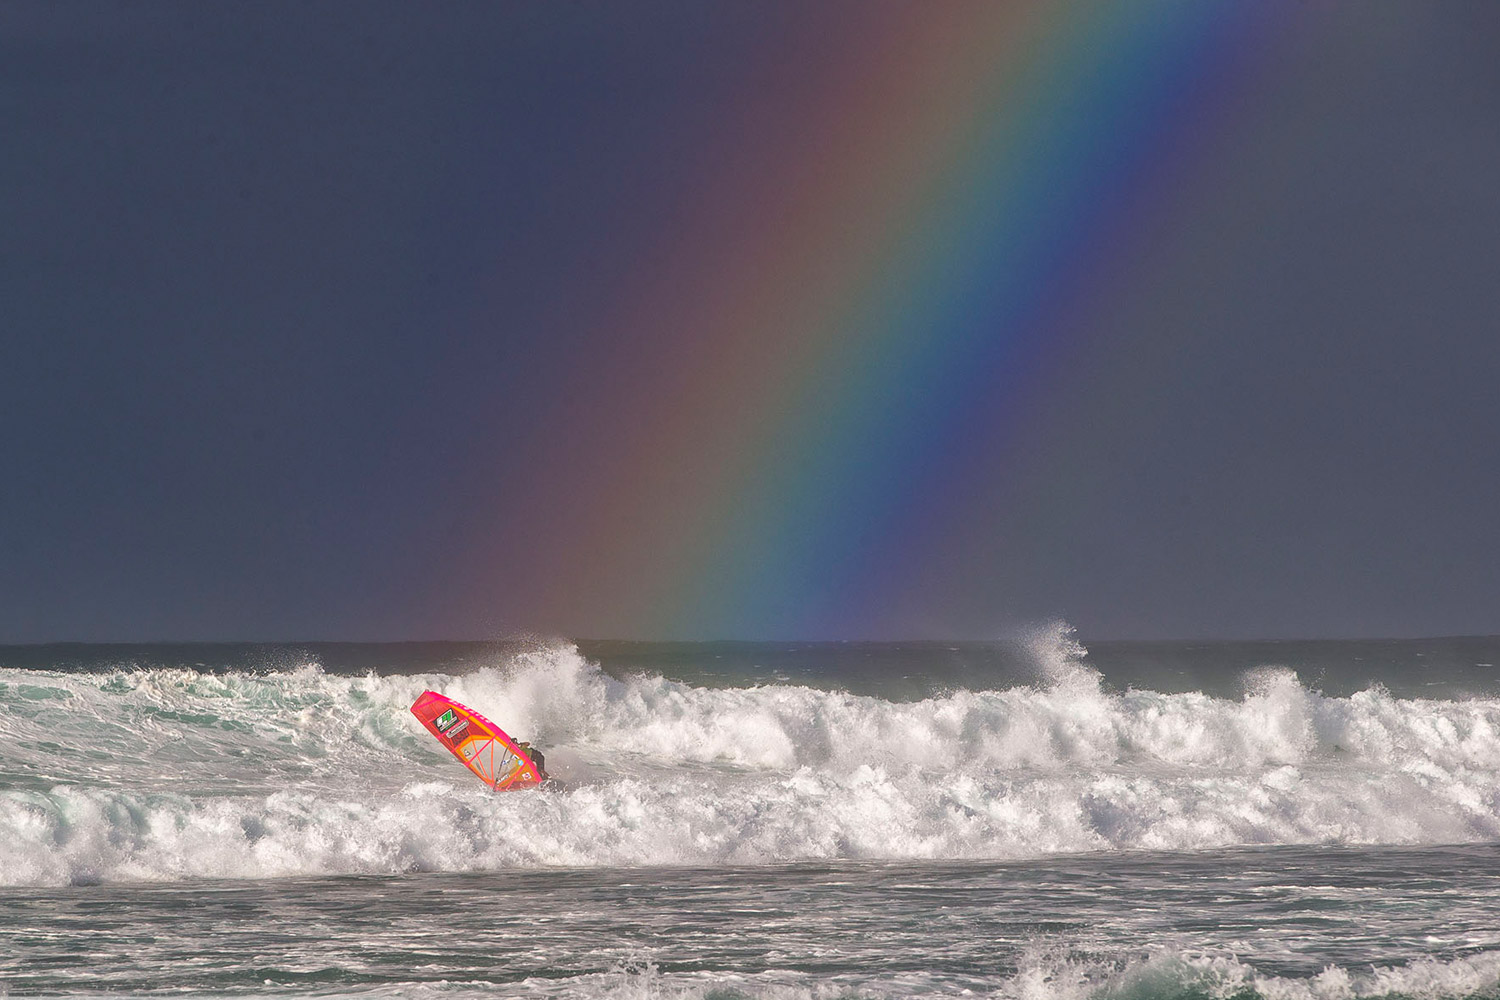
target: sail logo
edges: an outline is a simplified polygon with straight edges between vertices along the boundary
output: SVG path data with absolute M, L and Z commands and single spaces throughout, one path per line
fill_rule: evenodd
M 456 714 L 452 709 L 448 709 L 434 721 L 434 726 L 440 731 L 444 730 L 455 722 L 457 718 Z

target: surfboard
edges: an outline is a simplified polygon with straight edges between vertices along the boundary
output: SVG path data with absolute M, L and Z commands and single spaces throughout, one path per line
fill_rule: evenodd
M 513 790 L 534 787 L 543 781 L 542 771 L 513 739 L 479 713 L 430 689 L 419 696 L 410 709 L 423 726 L 468 769 L 495 790 Z

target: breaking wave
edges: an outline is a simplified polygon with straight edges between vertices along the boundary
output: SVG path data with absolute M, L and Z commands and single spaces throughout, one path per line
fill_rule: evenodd
M 1002 1000 L 1313 1000 L 1378 1000 L 1384 998 L 1415 1000 L 1465 1000 L 1494 997 L 1500 988 L 1500 954 L 1485 953 L 1447 961 L 1425 958 L 1404 965 L 1328 966 L 1317 974 L 1304 977 L 1266 974 L 1232 956 L 1163 950 L 1134 960 L 1079 959 L 1040 945 L 1024 956 L 1013 976 L 985 984 L 982 994 Z M 804 977 L 665 974 L 647 960 L 585 982 L 575 979 L 568 984 L 570 993 L 630 1000 L 637 997 L 658 1000 L 751 1000 L 807 1000 L 851 996 L 841 984 L 820 985 L 806 982 Z M 973 989 L 948 987 L 919 972 L 896 984 L 890 995 L 959 996 L 975 994 Z M 858 995 L 887 995 L 862 991 Z
M 332 677 L 311 664 L 268 674 L 141 670 L 96 674 L 0 670 L 0 882 L 15 885 L 549 866 L 750 864 L 824 858 L 1000 859 L 1082 851 L 1207 849 L 1250 844 L 1476 842 L 1500 838 L 1500 700 L 1402 700 L 1377 687 L 1338 699 L 1307 689 L 1291 671 L 1266 668 L 1246 675 L 1242 697 L 1107 690 L 1065 631 L 1038 637 L 1039 683 L 995 691 L 958 690 L 912 703 L 783 684 L 710 690 L 654 676 L 610 677 L 568 645 L 543 646 L 462 676 Z M 562 789 L 495 796 L 474 781 L 411 719 L 406 706 L 426 687 L 441 690 L 543 746 Z

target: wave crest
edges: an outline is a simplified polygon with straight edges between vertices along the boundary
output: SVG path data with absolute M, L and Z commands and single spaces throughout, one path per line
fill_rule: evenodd
M 709 690 L 651 675 L 611 678 L 567 645 L 545 646 L 462 676 L 336 677 L 309 665 L 281 673 L 209 675 L 166 670 L 90 675 L 6 670 L 0 711 L 0 880 L 17 883 L 580 865 L 753 863 L 824 858 L 1013 858 L 1060 852 L 1129 849 L 1189 850 L 1251 844 L 1467 842 L 1500 838 L 1500 701 L 1397 699 L 1379 687 L 1336 699 L 1306 688 L 1290 670 L 1266 669 L 1246 676 L 1243 698 L 1106 689 L 1065 631 L 1039 638 L 1039 683 L 1000 691 L 957 690 L 914 703 L 787 685 Z M 405 709 L 424 687 L 438 688 L 544 747 L 567 788 L 559 793 L 494 796 L 473 781 L 418 726 Z

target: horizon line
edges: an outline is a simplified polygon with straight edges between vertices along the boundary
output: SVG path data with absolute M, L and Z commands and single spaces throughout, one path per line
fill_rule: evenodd
M 581 637 L 524 633 L 511 635 L 474 638 L 343 639 L 184 638 L 180 639 L 92 639 L 0 640 L 0 648 L 34 648 L 54 646 L 130 646 L 175 645 L 180 646 L 259 645 L 293 646 L 306 645 L 461 645 L 539 643 L 677 645 L 893 645 L 958 643 L 972 645 L 1025 641 L 1026 636 L 956 637 L 863 638 L 718 638 L 704 639 L 670 638 L 665 639 Z M 1500 639 L 1500 632 L 1451 633 L 1394 635 L 1347 635 L 1086 637 L 1084 643 L 1108 644 L 1203 643 L 1375 642 Z

